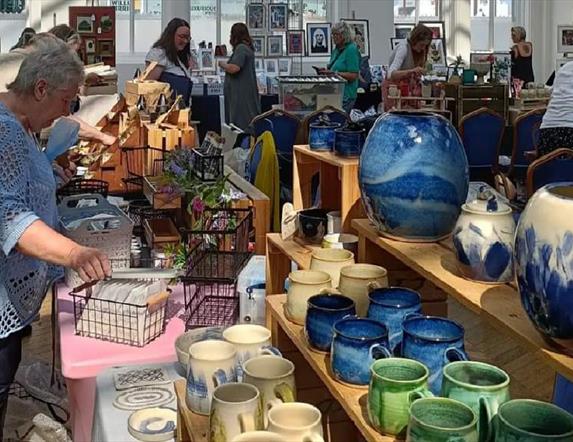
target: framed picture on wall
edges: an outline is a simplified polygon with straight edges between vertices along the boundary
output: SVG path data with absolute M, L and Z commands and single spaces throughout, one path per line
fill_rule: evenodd
M 294 55 L 305 55 L 305 39 L 304 30 L 293 30 L 287 32 L 286 36 L 287 42 L 287 55 L 291 56 Z
M 368 20 L 364 20 L 346 19 L 344 18 L 340 20 L 344 22 L 350 26 L 354 33 L 355 38 L 355 42 L 359 50 L 362 57 L 370 57 L 369 38 L 369 24 Z
M 573 25 L 558 25 L 558 47 L 557 51 L 560 53 L 564 53 L 573 52 Z
M 266 47 L 266 37 L 262 36 L 251 36 L 252 39 L 254 50 L 255 55 L 260 57 L 264 57 L 266 54 L 265 45 Z
M 77 24 L 76 29 L 78 33 L 93 33 L 94 31 L 94 24 L 91 16 L 78 16 L 77 19 Z
M 408 40 L 405 38 L 390 38 L 390 45 L 392 50 L 394 50 L 398 45 L 406 42 Z
M 265 69 L 264 63 L 264 59 L 260 58 L 255 58 L 255 71 L 260 72 L 264 71 Z
M 100 39 L 98 42 L 98 55 L 102 57 L 107 57 L 114 56 L 114 40 L 108 39 Z
M 272 3 L 268 5 L 268 21 L 269 25 L 268 27 L 270 32 L 286 32 L 288 27 L 288 3 Z
M 278 57 L 283 55 L 283 37 L 284 36 L 280 35 L 267 36 L 267 56 L 272 57 Z
M 330 56 L 331 50 L 331 23 L 307 23 L 306 31 L 308 55 L 325 56 Z
M 289 58 L 280 58 L 278 61 L 278 75 L 281 76 L 287 76 L 291 74 L 291 66 L 292 60 Z
M 395 24 L 394 26 L 395 34 L 395 38 L 402 39 L 407 39 L 409 36 L 415 25 L 413 24 Z
M 94 39 L 87 39 L 86 37 L 85 42 L 86 54 L 94 54 L 96 51 L 96 43 Z
M 265 73 L 268 75 L 274 76 L 278 75 L 278 60 L 276 59 L 266 59 L 264 60 L 265 66 Z
M 419 23 L 424 25 L 432 30 L 434 40 L 435 39 L 440 38 L 445 39 L 445 34 L 444 23 L 443 21 L 439 21 L 427 22 L 420 21 Z
M 439 65 L 443 65 L 447 64 L 445 44 L 445 40 L 441 38 L 433 38 L 429 48 L 428 55 L 428 61 L 432 63 L 432 65 L 436 64 Z
M 256 31 L 265 29 L 265 8 L 264 4 L 260 3 L 251 3 L 247 5 L 246 13 L 247 21 L 246 19 L 248 29 Z
M 100 25 L 102 34 L 103 33 L 112 32 L 113 30 L 113 20 L 111 17 L 107 15 L 103 15 L 100 20 Z

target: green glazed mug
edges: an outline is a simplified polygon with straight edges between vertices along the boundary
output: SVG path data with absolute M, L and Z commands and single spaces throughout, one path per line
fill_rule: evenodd
M 539 442 L 573 442 L 573 415 L 550 403 L 526 399 L 510 400 L 500 406 L 496 418 L 496 425 L 495 442 L 512 442 L 516 441 Z
M 500 405 L 510 400 L 509 386 L 510 380 L 509 375 L 504 371 L 492 365 L 480 362 L 470 361 L 460 361 L 447 364 L 443 370 L 443 379 L 441 396 L 457 400 L 469 406 L 478 417 L 478 433 L 480 442 L 493 441 L 493 419 Z
M 399 358 L 388 358 L 375 361 L 371 367 L 371 378 L 369 387 L 367 408 L 370 423 L 378 432 L 398 436 L 403 436 L 407 427 L 409 418 L 409 408 L 413 401 L 420 398 L 432 396 L 428 388 L 429 369 L 421 363 L 414 360 Z
M 410 417 L 406 440 L 408 442 L 478 442 L 477 421 L 477 417 L 470 407 L 458 401 L 452 399 L 435 397 L 437 398 L 424 398 L 414 401 L 410 408 Z

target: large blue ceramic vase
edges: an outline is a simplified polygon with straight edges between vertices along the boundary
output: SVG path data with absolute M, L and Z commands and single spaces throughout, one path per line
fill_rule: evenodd
M 359 162 L 359 181 L 363 201 L 369 218 L 383 235 L 400 240 L 421 242 L 438 240 L 450 234 L 455 224 L 468 192 L 468 162 L 459 135 L 449 121 L 439 115 L 427 113 L 393 112 L 383 114 L 373 126 L 365 142 Z

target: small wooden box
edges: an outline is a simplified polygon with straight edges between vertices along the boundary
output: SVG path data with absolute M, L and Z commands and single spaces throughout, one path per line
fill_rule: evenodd
M 160 218 L 156 219 L 144 219 L 143 225 L 144 225 L 145 236 L 148 244 L 152 249 L 161 248 L 167 244 L 176 244 L 181 241 L 181 237 L 173 221 L 169 218 Z
M 159 97 L 163 92 L 167 97 L 170 93 L 170 87 L 168 83 L 161 82 L 153 80 L 128 80 L 125 85 L 125 96 L 127 105 L 132 106 L 136 105 L 140 95 L 144 95 L 148 107 L 154 107 Z
M 143 193 L 154 209 L 181 209 L 181 195 L 165 193 L 158 190 L 158 186 L 160 177 L 147 176 L 143 178 Z

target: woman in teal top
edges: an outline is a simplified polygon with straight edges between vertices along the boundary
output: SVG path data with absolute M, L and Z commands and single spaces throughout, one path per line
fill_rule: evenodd
M 357 96 L 358 80 L 361 57 L 358 47 L 354 42 L 352 30 L 346 22 L 338 22 L 332 28 L 332 37 L 334 45 L 329 64 L 326 69 L 318 71 L 322 74 L 326 74 L 335 73 L 346 80 L 343 99 L 343 108 L 348 114 L 355 104 Z

